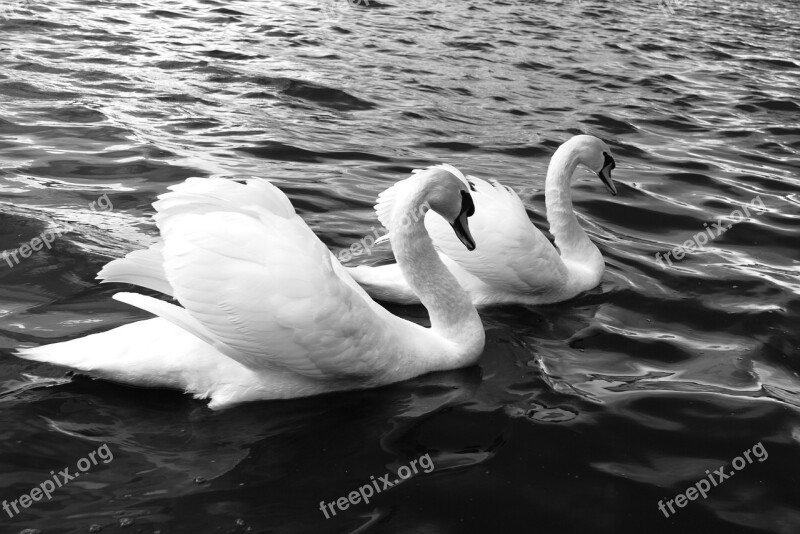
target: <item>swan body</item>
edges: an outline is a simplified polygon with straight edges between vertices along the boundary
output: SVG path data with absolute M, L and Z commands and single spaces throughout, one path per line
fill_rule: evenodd
M 604 270 L 603 256 L 581 227 L 573 210 L 571 184 L 574 171 L 580 163 L 596 172 L 612 193 L 617 194 L 609 172 L 616 166 L 610 150 L 604 142 L 594 136 L 578 135 L 561 145 L 554 154 L 549 165 L 545 187 L 547 217 L 555 242 L 555 248 L 529 219 L 523 203 L 514 191 L 494 180 L 488 182 L 472 176 L 467 177 L 476 209 L 469 224 L 477 246 L 475 251 L 464 250 L 448 231 L 445 221 L 434 213 L 427 213 L 425 223 L 442 260 L 468 294 L 476 306 L 510 303 L 543 304 L 567 300 L 599 284 Z M 410 304 L 420 302 L 405 280 L 397 263 L 377 267 L 359 266 L 348 268 L 348 272 L 370 295 L 379 300 Z M 458 170 L 444 164 L 450 172 L 461 174 Z
M 211 401 L 209 407 L 216 409 L 251 400 L 290 398 L 341 390 L 369 388 L 403 380 L 432 371 L 452 369 L 474 364 L 484 347 L 484 331 L 476 310 L 437 255 L 422 221 L 405 216 L 422 205 L 449 219 L 467 246 L 473 246 L 466 221 L 473 208 L 467 185 L 445 169 L 430 169 L 417 174 L 377 204 L 391 230 L 400 271 L 430 313 L 430 329 L 392 315 L 364 292 L 299 216 L 281 190 L 264 180 L 247 180 L 246 185 L 221 179 L 190 179 L 173 187 L 154 204 L 161 242 L 109 263 L 97 276 L 105 282 L 133 283 L 172 296 L 180 305 L 134 293 L 117 293 L 114 298 L 153 313 L 155 317 L 75 340 L 17 351 L 20 357 L 75 368 L 105 378 L 141 386 L 178 388 Z

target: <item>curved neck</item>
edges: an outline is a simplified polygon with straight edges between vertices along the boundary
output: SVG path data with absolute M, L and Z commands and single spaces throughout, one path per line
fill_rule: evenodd
M 430 314 L 431 330 L 459 346 L 470 347 L 484 334 L 483 325 L 468 295 L 441 261 L 424 226 L 424 217 L 427 207 L 423 193 L 419 188 L 409 188 L 406 194 L 397 199 L 390 231 L 391 244 L 399 267 L 412 290 L 419 296 L 421 302 Z
M 563 260 L 573 259 L 586 261 L 588 255 L 592 256 L 600 253 L 580 225 L 573 209 L 571 190 L 572 177 L 579 162 L 579 153 L 567 144 L 560 146 L 553 156 L 549 164 L 545 187 L 545 198 L 547 219 L 557 247 Z

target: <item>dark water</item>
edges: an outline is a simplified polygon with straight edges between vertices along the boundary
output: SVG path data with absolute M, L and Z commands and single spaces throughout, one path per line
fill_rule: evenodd
M 11 253 L 38 236 L 52 238 L 52 245 L 0 263 L 0 403 L 0 499 L 13 500 L 105 444 L 113 456 L 12 518 L 0 509 L 0 533 L 36 528 L 48 533 L 86 532 L 93 523 L 107 532 L 308 532 L 455 533 L 800 532 L 800 366 L 798 362 L 800 186 L 800 16 L 795 0 L 679 1 L 577 2 L 369 0 L 367 7 L 329 1 L 258 2 L 201 0 L 160 2 L 34 1 L 5 4 L 0 27 L 0 247 Z M 484 312 L 488 343 L 478 366 L 373 390 L 292 401 L 255 403 L 216 413 L 181 393 L 136 389 L 64 374 L 62 370 L 13 358 L 14 347 L 65 340 L 131 322 L 145 315 L 109 298 L 119 287 L 98 287 L 93 277 L 106 261 L 151 242 L 150 203 L 169 186 L 191 176 L 267 176 L 285 190 L 305 220 L 335 252 L 361 238 L 376 222 L 370 206 L 378 193 L 413 168 L 447 160 L 474 175 L 499 179 L 519 191 L 535 222 L 544 228 L 543 179 L 550 154 L 569 136 L 583 131 L 605 139 L 616 155 L 619 196 L 612 199 L 592 174 L 582 169 L 575 184 L 575 206 L 608 262 L 602 286 L 567 303 L 536 308 L 506 307 Z M 326 520 L 319 508 L 427 453 L 436 467 Z M 714 240 L 664 269 L 655 259 L 738 210 L 756 199 L 764 204 Z M 657 506 L 693 486 L 746 451 L 751 459 L 738 472 L 667 517 Z M 424 323 L 423 308 L 393 306 L 393 312 Z M 385 248 L 355 261 L 380 262 L 391 256 Z

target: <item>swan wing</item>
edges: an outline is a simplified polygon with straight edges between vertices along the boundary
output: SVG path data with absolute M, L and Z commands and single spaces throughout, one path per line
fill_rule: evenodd
M 271 213 L 288 219 L 296 213 L 288 197 L 266 180 L 249 179 L 244 183 L 218 178 L 189 178 L 183 182 L 169 187 L 170 192 L 160 195 L 158 201 L 153 204 L 158 213 L 154 217 L 162 233 L 170 221 L 184 214 L 199 214 L 218 211 L 236 212 L 254 216 Z
M 245 184 L 200 184 L 187 182 L 174 188 L 155 204 L 159 212 L 156 217 L 164 242 L 162 250 L 164 272 L 175 297 L 185 309 L 185 317 L 175 311 L 152 311 L 210 342 L 224 354 L 253 369 L 286 368 L 309 377 L 336 375 L 358 377 L 372 374 L 381 366 L 393 329 L 403 329 L 396 323 L 401 322 L 369 299 L 338 263 L 326 247 L 294 211 L 287 197 L 269 182 L 252 179 Z M 233 196 L 242 202 L 237 205 L 206 196 L 219 193 L 221 185 L 243 189 Z
M 467 271 L 487 284 L 499 290 L 530 293 L 532 289 L 552 287 L 566 276 L 564 266 L 555 248 L 530 220 L 523 204 L 518 195 L 510 188 L 494 180 L 488 182 L 472 176 L 467 176 L 475 206 L 475 214 L 469 218 L 470 229 L 476 241 L 476 250 L 468 251 L 460 242 L 447 222 L 440 216 L 432 211 L 427 214 L 425 223 L 437 249 Z
M 236 211 L 247 214 L 272 212 L 288 217 L 295 213 L 290 201 L 284 195 L 278 199 L 268 188 L 259 186 L 258 180 L 244 188 L 232 181 L 220 179 L 206 179 L 190 178 L 184 182 L 168 188 L 174 193 L 162 196 L 155 205 L 159 211 L 157 218 L 166 226 L 168 218 L 174 218 L 187 213 L 204 213 L 210 211 Z M 96 277 L 104 283 L 127 283 L 154 290 L 169 296 L 174 296 L 163 268 L 163 241 L 159 240 L 147 249 L 134 251 L 121 258 L 111 261 L 103 267 Z M 352 283 L 356 291 L 366 295 L 358 284 L 354 283 L 351 277 L 345 275 L 344 280 Z M 334 267 L 339 271 L 344 272 L 344 268 L 337 262 Z
M 172 289 L 167 280 L 163 268 L 163 242 L 159 241 L 147 249 L 134 251 L 121 258 L 111 261 L 100 270 L 97 277 L 103 283 L 128 283 L 154 290 L 169 296 L 173 295 Z

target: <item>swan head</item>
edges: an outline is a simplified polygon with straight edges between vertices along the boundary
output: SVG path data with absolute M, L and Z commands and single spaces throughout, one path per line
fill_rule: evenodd
M 600 179 L 608 189 L 612 195 L 617 196 L 617 191 L 611 176 L 611 171 L 616 167 L 615 162 L 610 149 L 604 142 L 596 137 L 589 135 L 579 135 L 572 138 L 568 143 L 572 144 L 574 141 L 578 156 L 578 161 L 597 174 Z
M 476 245 L 469 229 L 468 218 L 474 214 L 475 208 L 466 179 L 462 176 L 458 176 L 446 169 L 434 167 L 419 174 L 423 181 L 424 197 L 429 208 L 448 221 L 461 242 L 470 251 L 474 250 Z

